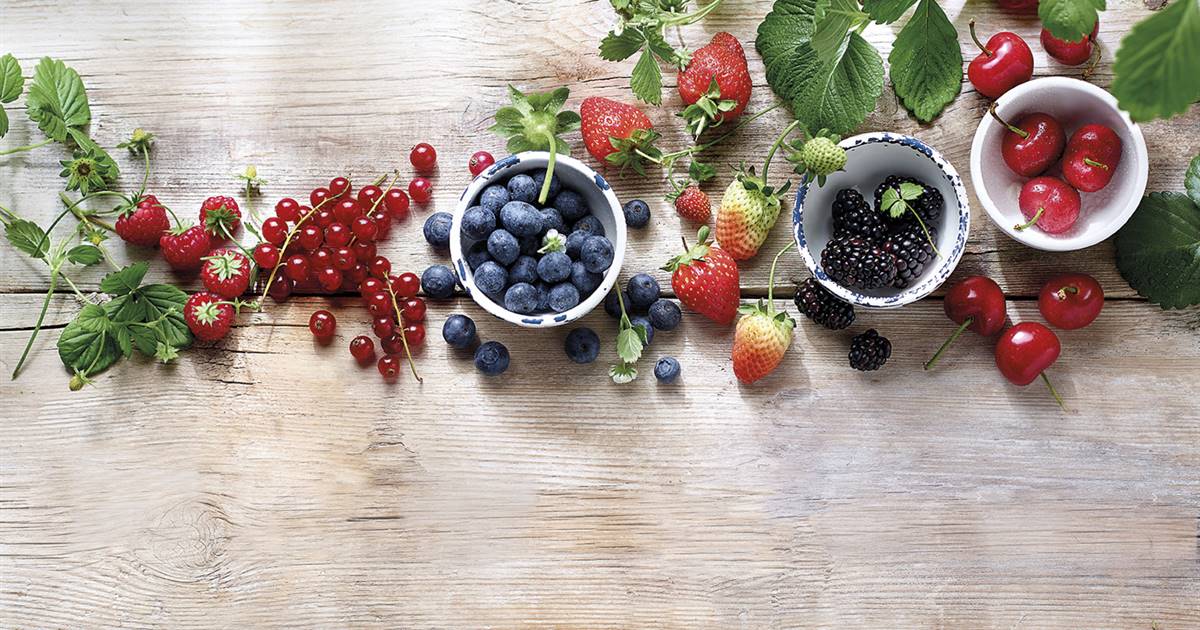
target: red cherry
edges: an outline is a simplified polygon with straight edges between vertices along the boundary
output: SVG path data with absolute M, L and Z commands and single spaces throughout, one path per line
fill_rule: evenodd
M 1021 386 L 1027 385 L 1040 376 L 1049 388 L 1058 403 L 1062 407 L 1062 400 L 1054 389 L 1044 371 L 1057 360 L 1061 351 L 1061 345 L 1055 333 L 1042 324 L 1034 322 L 1023 322 L 1010 327 L 998 340 L 995 350 L 995 361 L 1000 372 L 1012 383 Z
M 1018 199 L 1021 212 L 1027 220 L 1024 224 L 1015 225 L 1015 229 L 1019 231 L 1035 225 L 1049 234 L 1060 234 L 1070 229 L 1076 222 L 1080 213 L 1081 201 L 1078 192 L 1060 179 L 1050 176 L 1042 176 L 1027 181 L 1023 186 Z
M 278 247 L 282 245 L 287 239 L 287 235 L 289 230 L 285 222 L 277 217 L 269 217 L 262 222 L 261 231 L 264 239 L 269 243 Z
M 368 266 L 370 273 L 375 279 L 386 280 L 391 271 L 391 265 L 390 260 L 382 256 L 377 256 L 369 262 Z
M 340 271 L 350 271 L 358 261 L 350 247 L 341 247 L 335 249 L 333 253 L 333 266 Z
M 315 225 L 303 225 L 297 234 L 296 241 L 302 248 L 308 251 L 313 251 L 320 247 L 323 242 L 324 238 L 322 229 Z
M 356 241 L 350 246 L 358 261 L 363 262 L 368 262 L 372 260 L 376 257 L 377 251 L 376 245 L 371 242 Z
M 260 243 L 253 249 L 253 257 L 256 265 L 262 269 L 273 269 L 278 263 L 280 259 L 280 252 L 277 246 L 267 243 Z
M 359 283 L 358 290 L 366 303 L 366 298 L 372 294 L 380 292 L 386 292 L 387 286 L 384 281 L 376 277 L 368 277 Z
M 377 316 L 386 314 L 390 315 L 393 311 L 392 298 L 385 290 L 371 294 L 366 298 L 368 309 L 372 314 Z
M 277 274 L 268 289 L 268 295 L 277 302 L 283 302 L 287 300 L 293 292 L 295 284 L 294 281 L 289 278 L 284 274 Z
M 384 195 L 384 205 L 394 221 L 401 221 L 406 218 L 408 213 L 410 204 L 408 195 L 403 190 L 392 188 L 387 191 Z
M 360 365 L 367 365 L 375 360 L 375 349 L 373 340 L 369 337 L 364 335 L 354 337 L 349 345 L 349 352 Z
M 383 198 L 383 191 L 378 185 L 370 184 L 361 188 L 357 195 L 358 203 L 366 210 L 371 212 Z
M 1041 29 L 1040 39 L 1043 49 L 1053 58 L 1066 65 L 1077 66 L 1087 62 L 1093 55 L 1093 43 L 1098 32 L 1099 22 L 1098 18 L 1096 24 L 1091 34 L 1074 42 L 1063 40 L 1053 36 L 1046 28 Z
M 395 329 L 395 321 L 391 315 L 381 315 L 373 318 L 372 327 L 373 332 L 379 339 L 384 339 L 392 335 Z
M 1002 9 L 1014 12 L 1029 13 L 1036 13 L 1039 5 L 1039 0 L 996 0 L 996 4 Z
M 415 170 L 419 172 L 430 172 L 435 168 L 437 159 L 436 152 L 432 146 L 427 143 L 419 143 L 410 151 L 410 161 Z
M 426 314 L 426 305 L 425 301 L 418 297 L 413 297 L 405 300 L 402 305 L 402 314 L 406 322 L 413 323 L 424 322 Z
M 283 270 L 285 276 L 295 282 L 302 282 L 308 278 L 310 271 L 309 259 L 303 255 L 293 255 L 287 259 L 287 263 Z
M 291 198 L 282 198 L 275 206 L 275 213 L 278 218 L 287 222 L 297 222 L 301 217 L 300 210 L 300 206 L 296 200 Z
M 370 218 L 365 216 L 359 216 L 354 221 L 352 225 L 352 231 L 354 236 L 364 242 L 374 242 L 378 234 L 378 227 L 374 221 Z
M 347 226 L 339 222 L 335 222 L 325 228 L 324 239 L 326 244 L 332 247 L 340 247 L 349 245 L 353 235 Z
M 408 188 L 408 193 L 412 200 L 419 204 L 424 204 L 429 202 L 432 197 L 432 183 L 427 178 L 421 177 L 417 177 L 410 182 Z
M 970 20 L 969 25 L 971 36 L 982 53 L 970 62 L 968 69 L 968 77 L 978 92 L 991 99 L 996 99 L 1013 87 L 1031 79 L 1034 67 L 1034 62 L 1032 52 L 1024 40 L 1015 33 L 1004 31 L 994 34 L 984 46 L 975 35 L 974 20 Z
M 398 357 L 389 354 L 381 357 L 377 364 L 377 369 L 384 379 L 389 382 L 394 381 L 398 378 L 401 371 L 401 363 Z
M 1120 161 L 1122 150 L 1122 140 L 1110 127 L 1098 124 L 1088 124 L 1076 131 L 1067 142 L 1067 149 L 1062 165 L 1063 179 L 1082 192 L 1096 192 L 1107 186 L 1115 173 Z
M 319 268 L 315 273 L 317 282 L 325 292 L 336 292 L 341 288 L 343 279 L 342 272 L 332 267 Z
M 363 213 L 362 208 L 358 202 L 353 199 L 343 199 L 336 203 L 333 210 L 334 215 L 337 221 L 346 225 L 351 225 L 356 218 L 360 217 Z
M 477 176 L 486 169 L 495 163 L 494 157 L 489 153 L 485 151 L 478 151 L 471 156 L 468 164 L 468 168 L 472 176 Z
M 333 337 L 336 327 L 336 320 L 331 312 L 324 310 L 317 310 L 310 316 L 309 325 L 310 332 L 320 341 L 325 342 L 329 341 Z
M 1099 316 L 1104 304 L 1104 293 L 1098 281 L 1090 275 L 1079 273 L 1057 275 L 1047 281 L 1039 293 L 1039 310 L 1048 323 L 1060 329 L 1072 330 L 1088 326 Z
M 1065 133 L 1061 125 L 1054 117 L 1040 112 L 1025 115 L 1018 119 L 1015 125 L 1007 123 L 996 112 L 996 107 L 994 102 L 989 108 L 989 113 L 1007 129 L 1003 136 L 1001 148 L 1002 158 L 1010 170 L 1024 177 L 1032 177 L 1042 174 L 1056 162 L 1062 154 L 1066 141 Z
M 322 204 L 325 200 L 331 196 L 330 190 L 326 188 L 320 187 L 311 191 L 310 196 L 310 205 L 314 208 Z
M 405 299 L 415 297 L 420 289 L 420 279 L 415 273 L 409 272 L 405 272 L 397 276 L 391 278 L 392 289 L 396 294 L 399 299 Z
M 338 176 L 332 179 L 330 182 L 328 189 L 331 197 L 341 197 L 351 191 L 351 183 L 347 178 Z
M 388 336 L 381 338 L 380 342 L 382 350 L 389 354 L 399 354 L 404 352 L 404 348 L 405 338 L 399 333 L 395 332 Z
M 945 315 L 959 326 L 924 366 L 926 370 L 931 369 L 949 346 L 968 328 L 982 336 L 991 336 L 1000 332 L 1006 320 L 1005 296 L 998 284 L 989 278 L 981 276 L 970 276 L 958 282 L 948 290 L 943 302 Z

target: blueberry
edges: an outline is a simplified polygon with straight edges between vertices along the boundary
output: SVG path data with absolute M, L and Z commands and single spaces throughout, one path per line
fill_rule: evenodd
M 511 200 L 508 190 L 504 186 L 498 185 L 490 185 L 482 191 L 479 200 L 479 205 L 494 212 L 498 212 L 500 208 Z
M 539 189 L 533 178 L 525 174 L 518 174 L 509 179 L 507 183 L 507 190 L 512 201 L 521 201 L 527 203 L 533 203 L 538 195 Z
M 449 245 L 450 234 L 453 216 L 446 212 L 436 212 L 429 216 L 424 224 L 423 231 L 424 237 L 430 245 L 438 249 L 447 249 Z
M 560 252 L 549 252 L 542 257 L 538 262 L 537 267 L 538 276 L 545 282 L 553 284 L 566 280 L 570 276 L 572 260 L 564 253 Z
M 511 201 L 502 207 L 499 213 L 500 224 L 508 231 L 517 237 L 538 236 L 543 230 L 543 219 L 538 210 L 528 203 L 521 201 Z
M 588 214 L 588 209 L 582 197 L 576 192 L 569 190 L 564 190 L 554 197 L 551 205 L 557 209 L 565 221 L 574 222 L 579 220 Z
M 457 348 L 466 348 L 473 344 L 476 339 L 476 326 L 472 319 L 462 314 L 452 314 L 445 321 L 442 330 L 443 339 L 451 346 Z
M 672 384 L 677 380 L 681 372 L 681 367 L 678 361 L 673 357 L 666 356 L 659 359 L 656 363 L 654 369 L 654 375 L 659 382 L 665 384 Z
M 571 264 L 570 277 L 570 281 L 578 290 L 582 296 L 590 295 L 599 286 L 603 279 L 603 275 L 588 271 L 582 262 L 576 261 Z
M 629 280 L 627 289 L 634 306 L 640 311 L 644 312 L 659 298 L 660 288 L 658 282 L 651 276 L 644 273 L 633 275 Z
M 655 329 L 662 331 L 670 331 L 676 328 L 681 321 L 681 310 L 674 302 L 664 299 L 659 299 L 649 306 L 648 316 L 651 323 Z
M 558 210 L 552 207 L 546 207 L 538 211 L 542 217 L 542 233 L 552 229 L 565 234 L 566 230 L 565 224 Z
M 640 228 L 644 227 L 648 224 L 650 217 L 650 209 L 648 205 L 645 201 L 638 199 L 634 199 L 623 205 L 623 212 L 627 226 L 635 228 Z
M 472 245 L 465 254 L 465 258 L 469 267 L 474 271 L 484 262 L 491 260 L 486 241 L 479 241 Z
M 488 237 L 487 244 L 487 249 L 492 258 L 502 265 L 505 266 L 512 264 L 517 258 L 520 252 L 520 246 L 515 236 L 503 229 L 497 229 Z
M 538 291 L 533 285 L 526 283 L 516 283 L 509 287 L 504 295 L 504 305 L 506 309 L 512 312 L 520 314 L 531 314 L 537 312 L 538 300 Z
M 519 250 L 521 255 L 535 257 L 539 255 L 538 250 L 542 247 L 543 239 L 539 236 L 535 235 L 533 236 L 521 237 L 518 239 L 519 243 Z
M 474 364 L 477 370 L 489 376 L 499 375 L 508 369 L 510 362 L 510 356 L 506 346 L 494 340 L 481 344 L 474 354 Z
M 547 195 L 547 199 L 553 199 L 562 189 L 561 183 L 557 175 L 552 175 L 550 184 Z M 542 169 L 534 172 L 533 177 L 539 196 L 547 173 L 547 169 Z
M 508 284 L 508 273 L 503 267 L 492 261 L 486 261 L 474 273 L 474 281 L 476 286 L 486 295 L 494 300 L 501 296 Z
M 581 248 L 580 258 L 587 270 L 596 273 L 604 273 L 611 265 L 614 258 L 613 244 L 605 236 L 589 236 L 584 242 Z
M 558 313 L 563 313 L 578 305 L 580 301 L 580 294 L 577 288 L 572 284 L 568 282 L 563 282 L 552 287 L 549 293 L 549 305 L 552 310 Z
M 462 231 L 468 238 L 476 240 L 486 239 L 489 234 L 496 228 L 496 217 L 493 211 L 481 206 L 473 206 L 464 212 L 462 223 Z
M 633 327 L 641 326 L 645 330 L 646 338 L 645 345 L 649 345 L 652 343 L 655 331 L 651 323 L 645 316 L 640 315 L 630 316 L 630 322 Z
M 453 295 L 456 282 L 455 276 L 451 269 L 444 265 L 437 264 L 426 268 L 421 277 L 422 288 L 428 297 L 435 299 L 447 299 Z
M 549 301 L 550 287 L 547 283 L 540 281 L 536 283 L 535 287 L 538 293 L 537 312 L 544 313 L 551 310 Z
M 582 246 L 586 239 L 591 235 L 585 232 L 572 232 L 567 236 L 566 245 L 566 252 L 573 260 L 578 260 L 580 257 Z
M 586 327 L 581 327 L 573 330 L 567 335 L 564 346 L 567 356 L 574 362 L 580 364 L 587 364 L 597 360 L 600 348 L 600 341 L 596 332 Z
M 606 234 L 605 230 L 599 219 L 592 215 L 588 215 L 575 222 L 572 228 L 573 231 L 584 231 L 591 234 L 602 236 Z
M 510 282 L 515 283 L 522 282 L 532 284 L 538 281 L 537 267 L 539 262 L 534 257 L 521 255 L 509 268 L 508 277 Z
M 618 295 L 616 291 L 610 291 L 606 297 L 604 303 L 605 312 L 610 316 L 616 319 L 620 319 L 621 315 L 620 305 L 618 299 Z M 621 290 L 621 296 L 627 309 L 630 309 L 630 300 L 627 291 Z M 632 309 L 627 311 L 633 313 Z

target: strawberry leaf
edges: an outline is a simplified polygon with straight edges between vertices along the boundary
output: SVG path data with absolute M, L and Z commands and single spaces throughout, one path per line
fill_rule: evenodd
M 148 269 L 148 262 L 143 261 L 128 265 L 120 270 L 110 273 L 103 278 L 99 286 L 101 291 L 117 296 L 127 295 L 138 288 Z
M 646 332 L 641 325 L 635 326 L 623 323 L 619 332 L 617 342 L 617 352 L 619 357 L 626 363 L 632 364 L 639 360 L 646 340 Z
M 608 61 L 620 61 L 630 57 L 642 49 L 647 40 L 641 29 L 631 28 L 626 28 L 619 34 L 611 32 L 600 41 L 599 49 L 601 58 Z
M 890 76 L 897 95 L 908 110 L 921 122 L 928 122 L 938 115 L 960 93 L 962 84 L 962 55 L 955 28 L 944 12 L 934 0 L 921 0 L 915 12 L 897 36 L 889 56 Z
M 1188 169 L 1185 174 L 1185 187 L 1191 200 L 1198 205 L 1200 205 L 1200 155 L 1196 155 L 1191 161 Z
M 856 0 L 825 0 L 828 5 L 820 19 L 816 20 L 811 40 L 813 48 L 822 62 L 828 62 L 834 60 L 841 47 L 850 31 L 866 22 L 869 16 L 861 11 Z
M 917 0 L 863 0 L 863 10 L 875 21 L 882 24 L 887 24 L 897 21 Z
M 75 247 L 69 250 L 66 255 L 68 261 L 74 264 L 87 266 L 99 263 L 103 258 L 102 252 L 96 247 L 92 245 L 84 244 Z
M 23 91 L 24 81 L 19 63 L 10 52 L 0 57 L 0 103 L 10 103 L 16 100 Z
M 76 71 L 66 66 L 62 61 L 45 57 L 38 63 L 26 100 L 27 115 L 49 137 L 59 142 L 66 142 L 69 129 L 80 129 L 90 122 L 90 110 L 84 84 Z
M 49 247 L 49 241 L 45 232 L 40 226 L 33 222 L 25 219 L 15 218 L 6 225 L 6 237 L 12 246 L 22 252 L 36 259 L 42 259 L 46 257 Z
M 1116 263 L 1121 274 L 1137 292 L 1164 309 L 1181 308 L 1200 303 L 1200 207 L 1185 194 L 1172 192 L 1160 192 L 1147 195 L 1126 225 L 1116 235 Z
M 108 368 L 123 355 L 116 337 L 116 331 L 119 325 L 110 320 L 104 308 L 89 303 L 81 311 L 67 326 L 60 335 L 57 345 L 60 358 L 65 365 L 84 377 L 96 374 Z
M 657 60 L 650 50 L 646 49 L 642 53 L 634 67 L 631 75 L 630 86 L 636 98 L 644 102 L 655 105 L 660 105 L 662 101 L 662 72 Z
M 1197 70 L 1196 60 L 1200 58 L 1200 4 L 1194 0 L 1174 0 L 1163 9 L 1135 25 L 1121 41 L 1113 68 L 1115 77 L 1110 90 L 1117 97 L 1121 109 L 1127 110 L 1134 121 L 1145 121 L 1157 118 L 1166 118 L 1186 111 L 1191 104 L 1200 99 L 1200 74 Z
M 1106 9 L 1106 0 L 1041 0 L 1038 5 L 1038 14 L 1044 27 L 1056 38 L 1070 42 L 1077 42 L 1090 34 L 1094 27 L 1098 18 L 1098 12 Z

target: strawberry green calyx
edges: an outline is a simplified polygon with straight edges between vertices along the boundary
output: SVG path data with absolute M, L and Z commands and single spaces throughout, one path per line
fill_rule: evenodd
M 718 126 L 724 119 L 723 114 L 737 108 L 738 104 L 737 100 L 722 99 L 720 88 L 714 76 L 703 95 L 694 103 L 688 106 L 678 115 L 685 120 L 687 129 L 693 138 L 698 138 L 707 128 Z
M 640 176 L 646 176 L 646 163 L 661 163 L 662 153 L 654 144 L 661 135 L 652 129 L 636 129 L 626 138 L 609 137 L 609 141 L 615 151 L 604 157 L 606 161 L 623 169 L 630 168 Z
M 118 144 L 118 148 L 124 148 L 129 150 L 132 154 L 137 155 L 148 153 L 155 140 L 155 134 L 148 132 L 141 128 L 135 128 L 128 140 Z
M 227 280 L 240 274 L 243 266 L 243 258 L 227 251 L 211 256 L 203 257 L 202 260 L 212 262 L 211 270 L 220 280 Z
M 562 87 L 546 92 L 524 94 L 509 84 L 509 92 L 512 105 L 501 108 L 495 115 L 495 124 L 489 129 L 507 140 L 507 150 L 513 153 L 528 151 L 544 150 L 549 152 L 549 162 L 547 166 L 547 174 L 538 198 L 540 203 L 546 203 L 558 152 L 570 156 L 570 146 L 558 136 L 563 133 L 578 130 L 581 124 L 580 116 L 574 111 L 561 111 L 569 95 L 568 88 Z
M 709 253 L 712 243 L 708 238 L 710 233 L 709 227 L 706 225 L 699 228 L 697 235 L 697 241 L 695 245 L 689 247 L 685 239 L 683 239 L 684 251 L 683 253 L 672 258 L 661 269 L 669 272 L 673 272 L 681 267 L 689 265 L 695 262 L 703 261 Z
M 564 252 L 566 249 L 566 238 L 555 229 L 549 229 L 543 239 L 543 245 L 537 252 L 543 254 L 553 252 Z

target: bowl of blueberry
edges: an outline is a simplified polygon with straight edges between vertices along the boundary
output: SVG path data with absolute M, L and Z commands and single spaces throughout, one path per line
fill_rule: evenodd
M 504 320 L 525 327 L 555 327 L 577 320 L 602 302 L 619 275 L 626 242 L 626 226 L 619 201 L 603 177 L 579 161 L 559 154 L 550 181 L 547 185 L 548 152 L 524 152 L 502 159 L 475 178 L 463 193 L 450 225 L 450 248 L 452 263 L 462 286 L 483 309 Z
M 911 136 L 882 132 L 857 135 L 839 143 L 848 155 L 844 169 L 828 176 L 822 184 L 806 179 L 798 189 L 793 215 L 794 233 L 799 251 L 814 278 L 841 300 L 864 307 L 891 308 L 911 303 L 928 296 L 949 277 L 963 255 L 970 224 L 970 212 L 966 188 L 956 170 L 936 150 Z

